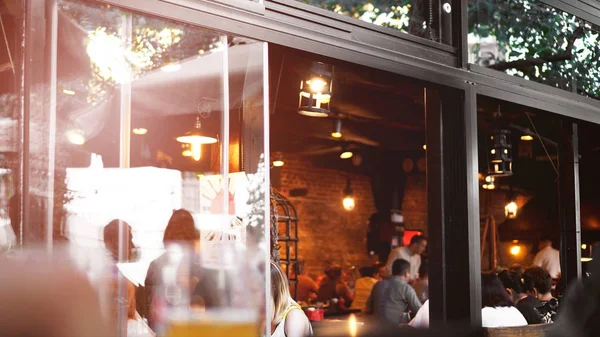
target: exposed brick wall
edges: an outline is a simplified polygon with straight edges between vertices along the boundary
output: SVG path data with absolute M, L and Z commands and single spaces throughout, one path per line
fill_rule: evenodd
M 376 258 L 368 256 L 366 249 L 366 235 L 369 217 L 376 211 L 372 194 L 370 178 L 367 176 L 343 173 L 335 170 L 315 167 L 308 159 L 286 158 L 285 165 L 280 169 L 281 185 L 277 190 L 289 199 L 297 209 L 299 220 L 299 257 L 305 260 L 309 275 L 315 277 L 321 274 L 325 265 L 328 260 L 343 266 L 361 266 L 373 263 Z M 426 230 L 426 209 L 425 176 L 412 176 L 408 178 L 403 211 L 407 228 L 414 228 Z M 346 185 L 346 176 L 351 179 L 356 205 L 354 211 L 347 211 L 342 208 L 343 191 Z M 296 188 L 308 188 L 308 195 L 301 197 L 290 197 L 289 191 Z

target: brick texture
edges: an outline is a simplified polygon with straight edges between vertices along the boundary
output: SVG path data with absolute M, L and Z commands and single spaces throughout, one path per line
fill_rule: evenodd
M 376 211 L 369 177 L 316 167 L 308 159 L 294 158 L 286 158 L 285 166 L 278 168 L 282 186 L 277 190 L 289 199 L 297 209 L 299 221 L 299 257 L 305 260 L 308 274 L 313 277 L 321 275 L 327 260 L 343 266 L 354 266 L 359 267 L 373 263 L 375 258 L 368 255 L 366 247 L 366 236 L 369 217 Z M 407 228 L 426 229 L 425 175 L 408 177 L 403 211 Z M 354 211 L 347 211 L 342 207 L 343 191 L 346 185 L 346 177 L 351 178 L 356 205 Z M 291 197 L 289 191 L 298 188 L 309 189 L 305 197 Z

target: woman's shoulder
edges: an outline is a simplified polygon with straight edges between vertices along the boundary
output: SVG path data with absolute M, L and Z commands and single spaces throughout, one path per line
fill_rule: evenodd
M 285 336 L 305 336 L 310 334 L 311 329 L 310 322 L 304 312 L 300 307 L 292 309 L 287 315 L 285 319 Z
M 522 326 L 528 324 L 525 318 L 517 308 L 512 306 L 508 307 L 486 307 L 482 309 L 482 322 L 484 327 L 499 327 Z

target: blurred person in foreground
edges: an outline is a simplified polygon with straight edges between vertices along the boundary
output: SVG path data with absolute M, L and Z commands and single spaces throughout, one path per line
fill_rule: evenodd
M 111 336 L 108 326 L 104 321 L 98 297 L 86 277 L 73 266 L 55 261 L 50 262 L 47 258 L 25 260 L 0 258 L 0 323 L 1 331 L 0 335 L 8 337 L 26 336 L 31 337 L 102 337 Z M 43 288 L 39 285 L 43 281 Z
M 366 304 L 366 312 L 374 315 L 383 322 L 393 325 L 404 324 L 409 322 L 409 312 L 416 314 L 421 307 L 421 303 L 414 289 L 408 284 L 410 264 L 406 260 L 398 259 L 393 262 L 392 267 L 392 276 L 390 279 L 379 281 L 373 288 Z
M 498 275 L 512 299 L 515 306 L 525 318 L 529 324 L 539 324 L 543 323 L 541 317 L 536 308 L 542 306 L 542 303 L 536 298 L 528 294 L 529 291 L 526 292 L 525 286 L 521 275 L 511 271 L 505 270 Z
M 411 283 L 419 277 L 419 273 L 418 273 L 421 263 L 421 256 L 425 251 L 427 247 L 427 241 L 425 237 L 421 235 L 416 235 L 411 238 L 409 246 L 402 246 L 395 249 L 389 255 L 386 265 L 388 275 L 392 274 L 392 266 L 393 262 L 399 259 L 404 259 L 410 263 L 410 268 L 408 282 Z
M 303 337 L 312 335 L 312 328 L 308 319 L 299 305 L 291 297 L 289 289 L 289 283 L 286 276 L 279 266 L 271 260 L 270 264 L 271 286 L 271 303 L 270 303 L 272 315 L 271 320 L 271 337 Z
M 375 267 L 363 267 L 359 269 L 361 277 L 356 280 L 354 292 L 352 305 L 349 307 L 352 309 L 358 309 L 364 311 L 366 307 L 366 302 L 370 294 L 373 287 L 378 281 L 375 277 L 376 270 Z
M 193 246 L 197 244 L 199 240 L 199 233 L 195 226 L 194 220 L 190 212 L 184 209 L 180 209 L 174 211 L 169 220 L 163 236 L 163 243 L 165 247 L 170 244 L 175 244 L 179 243 L 186 244 Z M 147 318 L 150 326 L 153 330 L 156 326 L 153 310 L 153 300 L 156 287 L 162 283 L 160 267 L 166 263 L 167 256 L 163 254 L 156 259 L 150 264 L 145 281 L 145 293 L 141 300 L 145 302 L 142 306 L 144 311 L 143 316 Z

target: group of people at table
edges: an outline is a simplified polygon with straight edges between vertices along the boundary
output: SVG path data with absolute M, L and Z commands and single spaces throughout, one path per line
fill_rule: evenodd
M 308 302 L 335 303 L 337 307 L 356 309 L 382 323 L 419 328 L 429 328 L 428 272 L 427 263 L 421 263 L 421 256 L 425 251 L 427 244 L 426 238 L 422 236 L 414 236 L 409 245 L 396 248 L 390 254 L 386 264 L 360 268 L 361 277 L 355 280 L 352 287 L 340 266 L 328 266 L 324 274 L 315 281 L 304 274 L 302 268 L 299 268 L 297 298 L 300 303 Z M 514 264 L 510 269 L 500 269 L 493 272 L 485 272 L 481 273 L 482 287 L 482 326 L 488 328 L 521 326 L 532 324 L 553 323 L 558 312 L 558 301 L 552 294 L 554 280 L 560 278 L 560 267 L 558 250 L 554 249 L 550 240 L 544 237 L 539 244 L 539 251 L 534 259 L 534 264 L 527 268 Z

